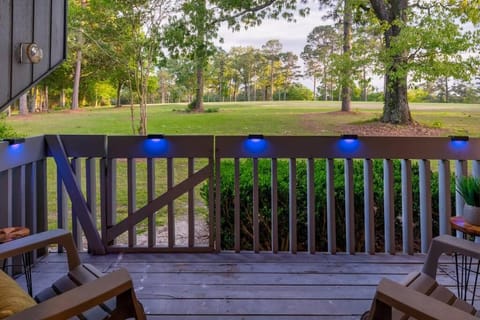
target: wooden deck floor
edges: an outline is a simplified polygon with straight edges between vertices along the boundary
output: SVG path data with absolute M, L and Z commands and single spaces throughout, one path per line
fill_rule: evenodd
M 82 255 L 83 262 L 91 263 L 104 272 L 108 272 L 120 267 L 128 269 L 134 280 L 136 291 L 150 319 L 280 319 L 358 319 L 361 314 L 369 308 L 376 286 L 383 276 L 395 280 L 401 280 L 410 272 L 419 270 L 423 262 L 424 255 L 407 256 L 403 255 L 370 255 L 284 254 L 222 253 L 220 254 L 120 254 L 101 256 Z M 49 285 L 66 269 L 65 256 L 54 253 L 38 262 L 33 269 L 33 283 L 34 293 Z M 449 286 L 455 293 L 453 259 L 446 257 L 442 262 L 438 279 L 440 283 Z

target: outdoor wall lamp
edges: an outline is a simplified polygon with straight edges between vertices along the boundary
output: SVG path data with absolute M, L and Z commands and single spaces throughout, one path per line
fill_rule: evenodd
M 8 143 L 11 146 L 21 144 L 25 142 L 25 138 L 6 138 L 8 139 L 3 139 L 3 141 Z
M 33 64 L 37 64 L 42 61 L 43 57 L 43 50 L 35 43 L 20 43 L 19 48 L 18 46 L 17 56 L 18 62 L 22 64 L 26 64 L 30 63 Z

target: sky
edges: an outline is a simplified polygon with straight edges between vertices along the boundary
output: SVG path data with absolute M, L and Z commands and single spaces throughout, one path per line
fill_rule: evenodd
M 328 24 L 328 22 L 322 19 L 322 12 L 312 7 L 310 14 L 306 17 L 302 17 L 298 16 L 296 23 L 283 20 L 264 20 L 260 26 L 239 31 L 233 32 L 225 27 L 221 27 L 219 35 L 224 38 L 224 43 L 218 45 L 228 52 L 231 47 L 240 46 L 244 47 L 249 46 L 260 49 L 268 40 L 279 40 L 283 47 L 282 52 L 290 51 L 299 56 L 299 64 L 303 69 L 303 61 L 300 57 L 300 53 L 302 52 L 307 40 L 307 36 L 316 26 Z M 312 78 L 299 81 L 312 90 L 313 82 Z
M 227 51 L 234 46 L 251 46 L 259 48 L 269 40 L 276 39 L 280 40 L 283 46 L 283 51 L 291 51 L 298 55 L 302 52 L 307 40 L 307 36 L 316 26 L 328 24 L 321 17 L 321 12 L 313 8 L 311 12 L 307 17 L 297 17 L 297 22 L 288 22 L 284 20 L 266 20 L 259 26 L 236 32 L 233 32 L 224 27 L 220 30 L 220 34 L 224 39 L 224 43 L 220 45 Z

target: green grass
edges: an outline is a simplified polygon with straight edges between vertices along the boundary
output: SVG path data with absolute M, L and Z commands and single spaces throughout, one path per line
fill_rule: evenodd
M 344 114 L 336 112 L 341 108 L 339 102 L 314 102 L 205 103 L 206 108 L 218 108 L 218 112 L 200 114 L 183 112 L 185 104 L 152 105 L 148 107 L 148 131 L 175 135 L 202 134 L 225 135 L 235 135 L 251 133 L 260 133 L 272 135 L 333 135 L 341 133 L 341 125 L 364 124 L 380 117 L 382 112 L 382 103 L 370 103 L 354 102 L 352 106 L 353 113 Z M 27 136 L 47 134 L 91 134 L 128 135 L 133 133 L 130 120 L 130 107 L 117 108 L 104 107 L 102 108 L 85 108 L 77 112 L 64 111 L 45 114 L 36 114 L 25 117 L 12 116 L 7 122 L 18 132 Z M 479 137 L 478 125 L 480 118 L 480 105 L 448 104 L 411 104 L 412 115 L 417 122 L 424 125 L 448 130 L 448 134 L 466 134 Z

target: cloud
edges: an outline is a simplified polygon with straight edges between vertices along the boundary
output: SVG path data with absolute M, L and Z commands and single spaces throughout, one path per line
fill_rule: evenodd
M 302 17 L 298 16 L 296 22 L 288 22 L 284 20 L 264 20 L 260 26 L 255 27 L 244 30 L 234 32 L 230 30 L 224 25 L 220 30 L 220 36 L 224 38 L 224 43 L 218 45 L 227 51 L 232 47 L 239 46 L 251 46 L 256 48 L 260 48 L 269 40 L 277 39 L 283 44 L 283 51 L 290 51 L 298 55 L 302 52 L 308 35 L 317 25 L 328 24 L 321 19 L 322 13 L 318 10 L 313 10 L 307 17 Z

